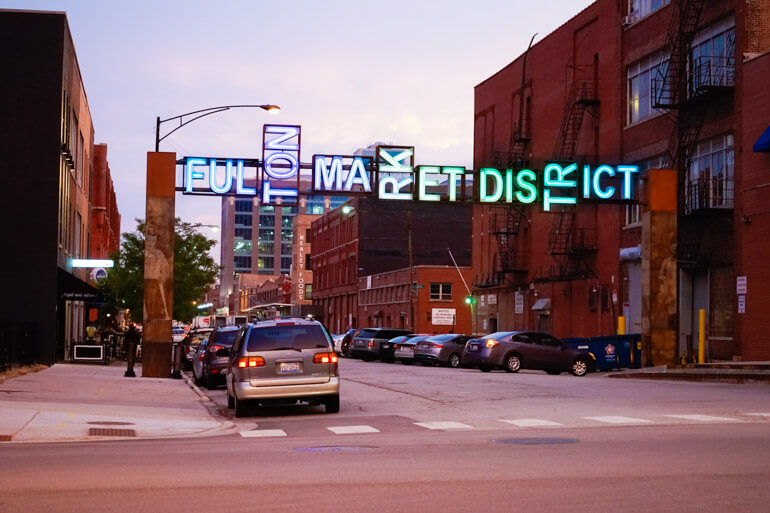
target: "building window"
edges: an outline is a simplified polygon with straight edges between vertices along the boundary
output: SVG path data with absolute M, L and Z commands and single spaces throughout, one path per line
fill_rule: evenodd
M 272 255 L 274 252 L 274 246 L 275 248 L 274 242 L 270 241 L 269 242 L 261 241 L 258 244 L 258 249 L 260 254 L 265 254 Z
M 628 9 L 629 16 L 635 21 L 644 17 L 659 9 L 664 6 L 669 4 L 671 0 L 629 0 Z
M 292 258 L 290 257 L 281 257 L 281 272 L 288 273 L 290 270 L 292 263 Z
M 235 228 L 234 229 L 234 234 L 235 238 L 240 238 L 248 240 L 251 240 L 252 236 L 252 230 L 249 228 L 241 228 L 237 227 Z
M 312 298 L 312 283 L 306 283 L 305 286 L 304 295 L 304 299 L 307 300 L 311 300 Z
M 704 88 L 733 86 L 735 79 L 735 26 L 726 27 L 723 23 L 703 30 L 694 40 L 691 51 L 692 86 L 695 93 Z M 733 20 L 729 20 L 729 24 L 733 24 Z
M 259 233 L 259 242 L 274 242 L 275 234 L 274 229 L 264 229 L 260 228 Z
M 734 151 L 733 134 L 725 134 L 698 144 L 692 160 L 687 182 L 686 205 L 689 210 L 696 210 L 706 208 L 729 208 L 733 206 Z
M 293 239 L 293 231 L 290 229 L 282 229 L 281 232 L 281 240 L 284 242 L 291 242 Z
M 236 214 L 235 217 L 235 221 L 234 219 L 236 225 L 248 226 L 252 226 L 252 216 L 249 214 Z
M 269 271 L 272 273 L 274 266 L 274 257 L 270 256 L 260 256 L 258 260 L 259 271 Z
M 435 301 L 451 301 L 452 297 L 452 283 L 430 283 L 430 300 Z
M 292 216 L 282 215 L 281 220 L 281 224 L 282 228 L 292 228 L 292 223 L 294 216 Z
M 236 240 L 234 243 L 234 253 L 237 255 L 251 255 L 252 247 L 252 242 L 250 241 Z
M 309 214 L 322 215 L 324 212 L 324 200 L 323 196 L 308 196 L 306 204 L 306 213 Z
M 270 215 L 260 215 L 259 217 L 259 221 L 260 227 L 273 227 L 275 219 L 274 216 Z
M 243 272 L 247 273 L 251 271 L 251 256 L 240 256 L 236 255 L 234 258 L 234 266 L 236 272 Z
M 660 76 L 665 76 L 665 69 L 668 65 L 668 58 L 663 59 L 663 53 L 657 52 L 628 66 L 627 70 L 628 82 L 627 80 L 628 101 L 627 124 L 633 124 L 657 114 L 657 110 L 652 107 L 654 100 L 653 82 Z
M 235 202 L 235 212 L 250 213 L 252 212 L 252 200 L 241 200 L 237 199 Z

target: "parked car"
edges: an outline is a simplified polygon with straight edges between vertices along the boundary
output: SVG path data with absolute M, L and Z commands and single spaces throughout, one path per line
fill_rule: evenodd
M 521 368 L 543 370 L 550 374 L 558 374 L 567 370 L 576 376 L 582 376 L 595 369 L 596 363 L 594 355 L 589 352 L 571 348 L 555 337 L 544 333 L 532 332 L 512 332 L 497 332 L 481 338 L 471 339 L 467 342 L 463 355 L 463 364 L 479 367 L 485 373 L 497 368 L 502 368 L 509 372 L 518 372 Z
M 205 357 L 208 343 L 208 337 L 199 343 L 191 360 L 191 367 L 194 383 L 200 387 L 204 381 L 204 374 L 203 361 Z
M 414 361 L 426 364 L 437 364 L 456 368 L 461 366 L 462 362 L 462 357 L 465 346 L 470 337 L 466 335 L 458 334 L 443 334 L 433 336 L 424 340 L 419 341 L 414 348 Z
M 177 343 L 183 341 L 187 334 L 187 332 L 183 326 L 172 326 L 172 342 Z
M 417 343 L 431 337 L 429 334 L 418 334 L 414 335 L 407 335 L 390 340 L 394 347 L 394 359 L 405 364 L 411 364 L 414 360 L 414 348 Z
M 335 337 L 340 337 L 339 339 L 335 339 L 335 351 L 342 356 L 349 357 L 351 356 L 351 343 L 353 339 L 361 330 L 359 329 L 348 329 L 345 333 L 340 335 L 336 335 Z
M 208 389 L 215 389 L 225 382 L 223 374 L 227 367 L 228 359 L 226 354 L 217 354 L 222 349 L 227 349 L 231 348 L 239 329 L 239 326 L 223 326 L 215 329 L 210 336 L 206 351 L 203 360 L 203 369 L 204 383 Z
M 324 405 L 327 413 L 337 413 L 340 407 L 338 365 L 337 357 L 328 333 L 320 322 L 307 319 L 278 319 L 245 325 L 239 330 L 232 347 L 218 350 L 217 355 L 227 358 L 226 378 L 228 407 L 234 409 L 236 418 L 247 415 L 249 403 L 295 403 L 300 401 Z
M 190 331 L 182 341 L 183 349 L 182 357 L 183 359 L 183 364 L 187 369 L 191 369 L 192 364 L 199 345 L 202 341 L 207 340 L 213 331 L 213 329 L 196 329 Z
M 357 358 L 361 358 L 367 361 L 378 359 L 384 362 L 392 362 L 394 359 L 394 348 L 389 342 L 391 338 L 412 333 L 408 329 L 386 328 L 367 328 L 360 331 L 353 339 L 351 351 L 351 355 Z

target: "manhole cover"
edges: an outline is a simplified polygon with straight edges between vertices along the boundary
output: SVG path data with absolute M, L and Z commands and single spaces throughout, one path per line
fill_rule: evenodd
M 86 424 L 93 425 L 115 426 L 124 425 L 133 425 L 135 424 L 131 422 L 109 421 L 91 421 L 93 422 L 89 422 Z
M 322 447 L 306 447 L 294 448 L 294 452 L 328 453 L 331 452 L 333 453 L 342 452 L 366 452 L 375 450 L 375 447 L 357 446 L 324 446 Z
M 513 438 L 511 439 L 501 439 L 493 440 L 494 443 L 514 444 L 523 445 L 540 445 L 563 444 L 577 443 L 578 439 L 560 438 Z
M 132 429 L 101 428 L 89 428 L 88 436 L 93 436 L 118 437 L 136 437 L 136 432 Z

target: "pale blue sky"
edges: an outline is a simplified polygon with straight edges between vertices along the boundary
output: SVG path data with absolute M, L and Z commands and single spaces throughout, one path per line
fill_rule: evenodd
M 473 87 L 521 54 L 535 32 L 539 33 L 536 42 L 588 5 L 588 1 L 553 0 L 545 2 L 479 0 L 469 1 L 440 1 L 396 0 L 385 2 L 349 1 L 216 1 L 0 0 L 0 8 L 67 11 L 95 127 L 96 142 L 108 143 L 108 155 L 123 220 L 122 231 L 133 231 L 136 217 L 144 218 L 145 153 L 153 149 L 155 117 L 165 118 L 206 107 L 229 104 L 270 103 L 281 105 L 281 113 L 274 116 L 259 110 L 245 109 L 216 114 L 185 127 L 161 143 L 161 151 L 176 151 L 178 155 L 261 157 L 261 129 L 264 123 L 302 124 L 302 161 L 309 162 L 313 153 L 350 153 L 375 141 L 415 146 L 416 164 L 472 165 Z M 178 196 L 177 215 L 190 222 L 219 224 L 219 200 Z

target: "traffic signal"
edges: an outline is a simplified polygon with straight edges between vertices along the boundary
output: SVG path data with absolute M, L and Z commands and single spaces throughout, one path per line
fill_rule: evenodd
M 465 303 L 469 305 L 471 305 L 474 303 L 474 299 L 473 296 L 470 295 L 465 298 Z

